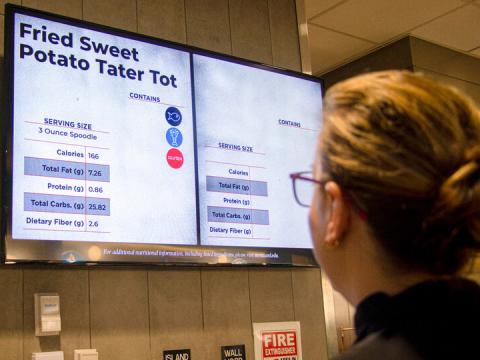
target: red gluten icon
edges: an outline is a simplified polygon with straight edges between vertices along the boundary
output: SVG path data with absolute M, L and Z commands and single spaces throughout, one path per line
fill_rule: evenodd
M 177 149 L 173 148 L 168 151 L 166 156 L 168 164 L 173 168 L 176 169 L 180 168 L 183 165 L 184 159 L 182 152 Z

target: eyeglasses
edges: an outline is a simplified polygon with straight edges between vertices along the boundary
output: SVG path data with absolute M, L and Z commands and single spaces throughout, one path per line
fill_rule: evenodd
M 324 180 L 317 180 L 313 178 L 311 171 L 305 171 L 289 174 L 292 181 L 293 190 L 295 198 L 298 204 L 304 207 L 309 207 L 315 190 L 316 185 L 323 185 L 327 182 Z M 368 215 L 367 211 L 361 206 L 356 196 L 350 192 L 345 193 L 345 199 L 351 204 L 353 208 L 359 216 L 363 221 L 367 221 Z
M 292 181 L 293 190 L 295 198 L 298 204 L 304 207 L 309 207 L 315 190 L 316 185 L 322 185 L 326 182 L 314 179 L 311 171 L 304 171 L 290 174 Z

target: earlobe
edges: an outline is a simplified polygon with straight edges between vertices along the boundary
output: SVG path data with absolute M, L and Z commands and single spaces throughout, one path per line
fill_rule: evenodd
M 330 221 L 327 226 L 326 232 L 324 240 L 324 247 L 328 249 L 334 249 L 338 247 L 340 243 L 339 241 L 339 237 L 336 231 L 334 224 Z
M 347 230 L 349 225 L 350 209 L 343 196 L 342 190 L 338 184 L 332 181 L 330 181 L 325 184 L 325 192 L 328 196 L 330 200 L 328 206 L 330 207 L 328 212 L 329 216 L 327 223 L 324 241 L 325 248 L 333 249 L 338 247 L 343 237 Z

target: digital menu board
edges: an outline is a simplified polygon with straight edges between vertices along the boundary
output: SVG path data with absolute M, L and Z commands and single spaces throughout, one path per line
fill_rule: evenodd
M 313 265 L 306 210 L 295 205 L 288 173 L 310 168 L 321 120 L 322 87 L 319 79 L 139 35 L 14 6 L 7 6 L 5 52 L 8 83 L 7 176 L 7 228 L 5 236 L 6 261 L 119 262 L 237 264 L 259 263 Z

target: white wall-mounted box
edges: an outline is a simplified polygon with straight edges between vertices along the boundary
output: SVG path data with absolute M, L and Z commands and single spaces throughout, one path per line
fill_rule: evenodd
M 98 351 L 97 353 L 96 349 L 77 349 L 79 350 L 74 350 L 74 360 L 98 360 Z
M 32 353 L 32 360 L 64 360 L 64 352 L 62 351 L 55 351 L 53 352 L 42 352 Z
M 47 336 L 58 335 L 61 330 L 60 303 L 60 298 L 58 294 L 54 293 L 38 293 L 34 294 L 35 314 L 35 336 Z

